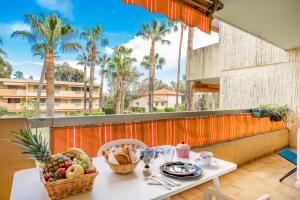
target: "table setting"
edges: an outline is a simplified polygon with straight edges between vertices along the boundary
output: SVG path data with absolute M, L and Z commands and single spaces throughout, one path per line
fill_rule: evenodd
M 32 169 L 22 170 L 15 173 L 12 187 L 11 196 L 11 200 L 28 199 L 36 200 L 41 199 L 61 199 L 65 198 L 70 199 L 102 199 L 115 200 L 120 199 L 124 200 L 141 199 L 164 199 L 208 181 L 213 180 L 215 188 L 219 188 L 219 182 L 218 177 L 236 169 L 236 165 L 230 162 L 215 158 L 211 152 L 193 152 L 188 145 L 183 142 L 175 146 L 168 145 L 155 147 L 148 147 L 140 141 L 136 141 L 127 139 L 112 141 L 112 142 L 100 148 L 98 157 L 94 158 L 90 158 L 82 149 L 75 148 L 71 148 L 62 154 L 47 156 L 53 160 L 51 166 L 63 157 L 65 160 L 54 169 L 50 168 L 45 169 L 45 163 L 37 162 L 37 167 Z M 40 139 L 31 133 L 27 133 L 26 139 L 31 137 L 35 139 L 35 143 L 42 144 L 44 141 L 36 141 Z

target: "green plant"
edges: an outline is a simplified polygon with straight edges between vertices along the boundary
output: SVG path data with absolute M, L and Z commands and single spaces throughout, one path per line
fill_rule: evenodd
M 268 111 L 267 112 L 274 116 L 275 115 L 282 119 L 287 120 L 288 115 L 293 112 L 292 111 L 287 105 L 282 106 L 269 104 L 262 104 L 258 106 L 258 109 L 260 109 L 264 111 Z
M 132 112 L 137 113 L 145 113 L 145 108 L 143 107 L 132 107 L 131 110 L 132 108 Z
M 7 114 L 8 113 L 7 108 L 3 107 L 0 106 L 0 117 L 1 117 Z
M 67 116 L 78 116 L 79 114 L 79 113 L 75 111 L 70 111 L 72 112 L 67 113 Z
M 173 107 L 167 107 L 163 109 L 165 110 L 163 111 L 168 112 L 175 112 L 175 108 Z
M 157 109 L 156 113 L 157 112 L 165 112 L 165 110 L 163 109 Z
M 93 110 L 92 115 L 105 115 L 105 112 L 98 111 L 94 111 Z
M 102 109 L 105 114 L 116 114 L 116 112 L 115 108 L 109 107 L 104 108 Z
M 25 100 L 20 104 L 22 108 L 22 110 L 17 114 L 25 118 L 32 118 L 34 115 L 34 110 L 35 100 L 31 99 L 27 99 Z

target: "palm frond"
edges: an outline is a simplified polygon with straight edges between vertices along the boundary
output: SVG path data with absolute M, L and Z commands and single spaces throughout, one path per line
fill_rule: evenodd
M 23 40 L 26 40 L 29 44 L 33 44 L 36 43 L 37 39 L 37 36 L 27 31 L 16 31 L 11 34 L 11 38 L 19 38 Z
M 63 52 L 70 51 L 79 51 L 77 50 L 82 49 L 82 46 L 80 44 L 76 43 L 66 42 L 68 43 L 64 43 L 61 45 L 61 49 Z

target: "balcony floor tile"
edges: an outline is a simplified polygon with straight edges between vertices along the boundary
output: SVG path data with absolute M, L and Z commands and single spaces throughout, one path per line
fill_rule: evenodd
M 297 190 L 293 187 L 296 180 L 296 174 L 291 175 L 280 184 L 279 180 L 284 174 L 295 167 L 291 164 L 277 155 L 274 154 L 244 165 L 240 167 L 235 171 L 220 178 L 221 186 L 221 191 L 239 200 L 254 200 L 263 195 L 264 194 L 269 194 L 272 196 L 272 200 L 300 200 L 300 190 Z M 171 198 L 173 200 L 192 200 L 196 199 L 199 200 L 203 199 L 203 193 L 207 187 L 212 187 L 212 182 L 206 183 L 176 195 Z

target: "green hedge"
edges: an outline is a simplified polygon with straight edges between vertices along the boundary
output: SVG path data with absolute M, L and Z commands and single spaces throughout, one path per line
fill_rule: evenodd
M 98 111 L 94 111 L 90 114 L 93 115 L 105 115 L 105 112 Z M 83 115 L 86 116 L 90 115 L 89 112 L 84 112 Z
M 165 110 L 163 111 L 168 112 L 175 112 L 175 108 L 173 107 L 167 107 L 163 109 Z
M 132 107 L 131 110 L 132 108 L 132 112 L 139 113 L 145 113 L 145 108 L 143 107 Z
M 3 107 L 0 106 L 0 117 L 1 117 L 7 114 L 8 113 L 7 108 Z
M 105 108 L 102 109 L 105 114 L 116 114 L 116 112 L 115 108 L 109 107 Z

